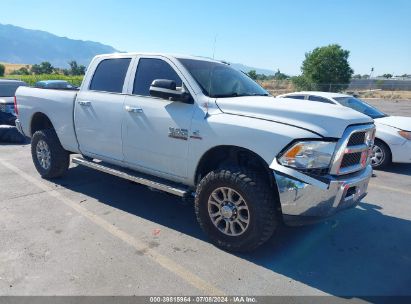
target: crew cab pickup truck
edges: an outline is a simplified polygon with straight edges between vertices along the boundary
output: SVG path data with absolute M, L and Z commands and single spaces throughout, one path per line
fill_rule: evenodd
M 92 60 L 79 91 L 54 90 L 20 87 L 16 94 L 17 127 L 25 135 L 31 137 L 31 147 L 33 161 L 40 175 L 48 179 L 60 177 L 69 168 L 70 154 L 74 163 L 111 174 L 194 201 L 198 222 L 213 243 L 227 250 L 239 251 L 252 250 L 270 238 L 279 224 L 298 225 L 319 220 L 356 204 L 365 196 L 372 171 L 369 157 L 375 131 L 372 119 L 351 109 L 324 104 L 307 104 L 299 100 L 275 99 L 249 77 L 224 63 L 203 58 L 157 54 L 124 53 L 98 56 Z

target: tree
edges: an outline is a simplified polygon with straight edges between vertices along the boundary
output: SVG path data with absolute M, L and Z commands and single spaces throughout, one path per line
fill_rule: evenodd
M 306 80 L 299 82 L 304 83 L 309 83 L 315 89 L 325 91 L 338 91 L 347 88 L 353 73 L 348 61 L 349 51 L 342 49 L 340 45 L 336 44 L 332 44 L 330 45 L 316 48 L 312 51 L 305 54 L 305 59 L 302 64 L 301 71 L 302 69 L 302 77 Z
M 361 74 L 357 74 L 352 77 L 354 79 L 362 79 L 362 78 Z
M 21 67 L 20 69 L 12 71 L 11 74 L 14 75 L 30 75 L 30 72 L 28 68 L 26 67 Z
M 2 64 L 0 64 L 0 77 L 3 77 L 5 73 L 5 66 Z
M 52 74 L 54 70 L 54 67 L 50 64 L 52 63 L 46 62 L 42 62 L 40 65 L 36 64 L 34 64 L 31 68 L 31 72 L 34 74 Z
M 32 71 L 30 72 L 36 75 L 41 74 L 41 70 L 40 66 L 41 65 L 36 64 L 32 65 L 32 66 L 30 70 Z
M 52 63 L 46 62 L 42 62 L 40 65 L 40 67 L 43 75 L 44 74 L 52 74 L 54 70 L 54 67 L 50 64 Z
M 385 78 L 389 79 L 393 77 L 393 75 L 391 74 L 383 74 L 382 77 Z
M 274 79 L 279 80 L 284 80 L 289 78 L 289 76 L 283 73 L 282 74 L 278 68 L 277 71 L 274 75 Z
M 69 62 L 70 68 L 68 71 L 69 74 L 74 76 L 79 75 L 84 75 L 85 73 L 86 67 L 83 65 L 78 65 L 76 61 L 75 62 L 74 60 Z
M 257 80 L 257 74 L 255 70 L 250 70 L 247 74 L 248 76 L 254 80 Z

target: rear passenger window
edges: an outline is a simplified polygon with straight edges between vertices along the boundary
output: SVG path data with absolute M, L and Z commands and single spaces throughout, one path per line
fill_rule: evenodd
M 122 92 L 125 79 L 126 75 L 131 59 L 129 58 L 118 58 L 114 59 L 106 59 L 100 62 L 94 73 L 90 86 L 90 90 L 118 93 Z
M 312 95 L 307 98 L 311 101 L 313 101 L 325 103 L 333 104 L 332 102 L 325 98 L 317 96 L 312 96 Z
M 135 77 L 133 89 L 133 94 L 138 95 L 146 96 L 150 96 L 149 89 L 152 82 L 156 79 L 161 79 L 174 80 L 177 87 L 181 87 L 182 83 L 181 79 L 170 65 L 164 61 L 160 59 L 148 58 L 141 58 L 139 61 Z
M 286 98 L 295 99 L 299 99 L 304 100 L 305 98 L 305 96 L 303 95 L 289 95 L 287 96 L 283 96 Z

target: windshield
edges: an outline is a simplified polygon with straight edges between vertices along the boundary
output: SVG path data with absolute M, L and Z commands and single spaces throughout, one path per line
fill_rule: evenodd
M 379 118 L 386 117 L 387 115 L 372 106 L 361 100 L 353 97 L 334 97 L 335 100 L 344 106 L 351 108 L 368 116 L 374 119 Z
M 218 98 L 244 96 L 269 96 L 269 93 L 245 74 L 232 68 L 226 64 L 216 62 L 188 59 L 178 59 L 194 78 L 201 88 L 204 94 L 210 97 Z

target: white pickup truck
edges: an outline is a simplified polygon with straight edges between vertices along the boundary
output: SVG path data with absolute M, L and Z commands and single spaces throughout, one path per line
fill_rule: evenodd
M 194 197 L 196 216 L 203 230 L 215 244 L 227 250 L 240 251 L 251 250 L 268 240 L 279 224 L 298 225 L 315 221 L 357 204 L 366 194 L 368 183 L 372 173 L 369 157 L 375 131 L 372 119 L 351 109 L 287 99 L 275 99 L 247 76 L 224 63 L 203 58 L 157 54 L 124 53 L 98 56 L 93 59 L 78 92 L 21 87 L 16 94 L 17 125 L 21 133 L 32 138 L 32 159 L 42 178 L 57 178 L 69 168 L 70 154 L 81 154 L 71 158 L 73 162 L 186 198 Z

